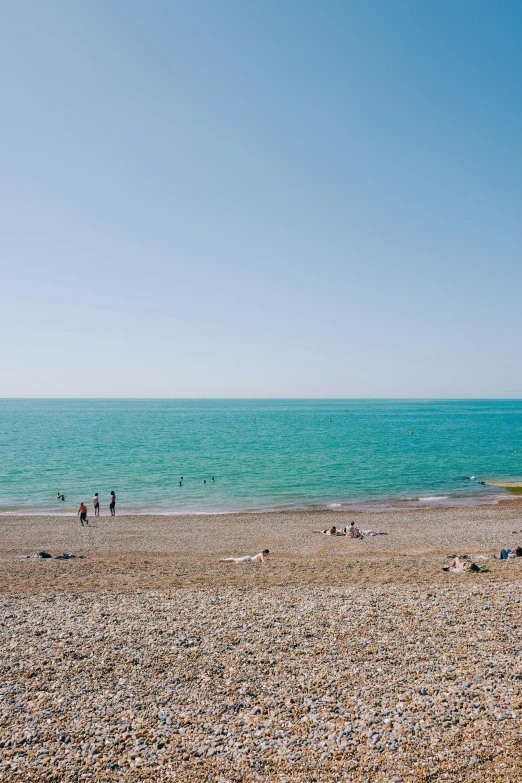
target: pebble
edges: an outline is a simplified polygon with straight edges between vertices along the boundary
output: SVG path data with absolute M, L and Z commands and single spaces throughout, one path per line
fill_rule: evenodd
M 518 748 L 522 710 L 522 636 L 519 606 L 511 600 L 514 585 L 464 583 L 432 591 L 413 586 L 322 588 L 229 588 L 43 595 L 22 598 L 6 594 L 0 598 L 0 780 L 5 781 L 193 781 L 253 781 L 410 783 L 430 780 L 515 781 L 522 777 Z

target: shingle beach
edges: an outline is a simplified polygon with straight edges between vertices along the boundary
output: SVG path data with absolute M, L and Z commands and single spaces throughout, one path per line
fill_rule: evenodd
M 74 517 L 0 517 L 0 779 L 4 781 L 333 781 L 517 781 L 521 779 L 522 661 L 521 589 L 522 559 L 505 563 L 491 556 L 522 541 L 522 501 L 513 500 L 499 505 L 357 514 L 314 512 L 203 516 L 102 517 L 83 529 Z M 361 526 L 387 531 L 389 536 L 361 541 L 313 535 L 311 531 L 353 519 Z M 453 554 L 466 554 L 489 567 L 489 573 L 459 575 L 441 571 Z M 231 566 L 216 562 L 220 556 L 254 554 L 266 546 L 275 558 L 264 565 Z M 53 559 L 20 559 L 42 550 L 49 552 Z M 55 560 L 61 553 L 84 555 L 83 559 Z

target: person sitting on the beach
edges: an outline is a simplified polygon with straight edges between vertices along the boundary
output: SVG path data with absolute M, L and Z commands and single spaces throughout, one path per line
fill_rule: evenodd
M 313 533 L 317 534 L 321 534 L 333 536 L 343 536 L 346 534 L 342 531 L 339 531 L 334 524 L 330 529 L 322 530 L 314 530 Z
M 522 557 L 522 547 L 518 546 L 515 550 L 502 549 L 500 553 L 500 559 L 505 560 L 509 559 L 513 559 L 517 557 Z
M 363 537 L 361 531 L 356 527 L 354 522 L 353 522 L 347 527 L 345 527 L 344 531 L 345 535 L 351 538 L 361 538 Z
M 257 562 L 261 563 L 268 559 L 269 551 L 270 550 L 266 549 L 256 555 L 252 556 L 247 555 L 242 557 L 234 558 L 223 558 L 218 561 L 220 562 L 238 564 L 250 563 Z

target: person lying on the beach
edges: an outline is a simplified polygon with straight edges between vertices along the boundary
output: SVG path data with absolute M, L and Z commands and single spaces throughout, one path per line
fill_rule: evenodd
M 381 532 L 370 530 L 359 530 L 360 534 L 364 537 L 369 536 L 375 536 L 388 535 L 388 533 L 386 532 Z
M 316 534 L 321 534 L 333 536 L 346 536 L 345 532 L 341 531 L 338 530 L 334 524 L 330 529 L 322 530 L 317 530 L 311 531 Z
M 448 567 L 443 568 L 444 571 L 448 571 L 456 573 L 475 572 L 485 572 L 489 571 L 487 566 L 478 567 L 475 563 L 468 559 L 464 559 L 457 556 L 452 561 Z
M 447 569 L 447 570 L 455 572 L 464 572 L 468 569 L 472 567 L 472 561 L 463 559 L 457 556 L 452 561 Z
M 269 551 L 270 550 L 266 549 L 256 555 L 252 556 L 247 555 L 242 557 L 234 558 L 223 558 L 218 561 L 220 562 L 238 564 L 250 563 L 257 562 L 263 562 L 268 559 Z
M 517 557 L 522 557 L 522 547 L 518 546 L 515 550 L 503 549 L 501 550 L 500 555 L 500 560 L 509 560 L 513 559 Z

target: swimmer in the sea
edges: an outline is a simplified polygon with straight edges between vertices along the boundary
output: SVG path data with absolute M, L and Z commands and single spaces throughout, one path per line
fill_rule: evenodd
M 252 563 L 257 562 L 261 563 L 268 559 L 269 559 L 269 551 L 270 550 L 266 549 L 254 556 L 249 556 L 249 555 L 237 558 L 224 558 L 219 560 L 219 562 L 238 564 Z

